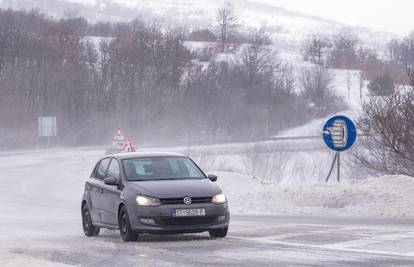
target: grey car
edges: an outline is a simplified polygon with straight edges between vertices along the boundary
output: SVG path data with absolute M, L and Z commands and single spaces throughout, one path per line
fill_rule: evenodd
M 230 215 L 227 200 L 219 186 L 215 183 L 217 176 L 207 175 L 188 157 L 173 153 L 141 153 L 126 153 L 106 156 L 97 163 L 86 183 L 81 206 L 83 229 L 86 236 L 98 236 L 100 228 L 119 229 L 121 237 L 124 241 L 137 241 L 139 234 L 151 233 L 149 234 L 194 233 L 208 231 L 212 238 L 224 238 L 227 233 Z

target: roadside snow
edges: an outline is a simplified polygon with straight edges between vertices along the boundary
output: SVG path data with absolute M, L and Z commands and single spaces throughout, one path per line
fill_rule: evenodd
M 5 255 L 1 250 L 14 243 L 19 242 L 29 246 L 34 238 L 52 238 L 56 236 L 76 236 L 81 234 L 80 202 L 85 181 L 96 161 L 104 155 L 104 151 L 78 150 L 38 152 L 0 156 L 0 183 L 5 186 L 0 187 L 0 261 L 5 262 L 14 255 Z M 235 169 L 230 172 L 215 172 L 219 177 L 218 183 L 228 197 L 232 214 L 276 214 L 292 215 L 385 217 L 401 217 L 414 218 L 414 178 L 399 176 L 372 178 L 354 183 L 347 179 L 341 184 L 310 183 L 304 184 L 264 183 L 250 175 L 238 174 L 238 170 L 250 171 L 241 159 L 230 155 L 226 164 L 224 156 L 216 156 L 212 154 L 208 158 L 217 162 L 203 162 L 211 167 L 210 172 L 218 169 L 211 168 L 223 164 Z M 44 265 L 23 257 L 21 261 L 31 261 L 30 266 Z M 310 170 L 304 169 L 303 176 Z M 289 165 L 286 169 L 294 168 Z M 280 165 L 276 161 L 274 166 Z M 222 149 L 227 148 L 223 144 Z
M 219 184 L 228 197 L 232 213 L 237 214 L 273 214 L 296 215 L 338 216 L 369 217 L 405 217 L 414 218 L 414 178 L 405 176 L 385 176 L 377 178 L 371 178 L 355 183 L 321 183 L 313 185 L 293 186 L 269 185 L 264 184 L 250 176 L 224 172 L 217 172 Z
M 27 266 L 36 267 L 61 267 L 72 266 L 70 265 L 62 264 L 54 261 L 50 261 L 25 255 L 22 253 L 12 253 L 0 250 L 0 262 L 2 266 L 13 267 Z

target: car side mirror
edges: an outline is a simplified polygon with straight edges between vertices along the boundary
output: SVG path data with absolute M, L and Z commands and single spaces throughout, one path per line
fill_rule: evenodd
M 218 177 L 217 176 L 212 174 L 208 174 L 208 177 L 210 181 L 215 182 L 217 181 Z
M 104 179 L 104 183 L 107 185 L 111 185 L 116 186 L 119 184 L 118 179 L 117 179 L 113 177 L 108 177 Z

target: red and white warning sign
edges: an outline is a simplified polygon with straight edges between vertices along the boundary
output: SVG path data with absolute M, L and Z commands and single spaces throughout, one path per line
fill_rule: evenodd
M 113 134 L 112 137 L 112 141 L 115 142 L 124 142 L 128 141 L 128 137 L 126 136 L 125 131 L 121 128 L 117 128 Z
M 131 141 L 130 141 L 125 132 L 122 128 L 117 128 L 113 134 L 112 137 L 113 146 L 117 148 L 121 149 L 122 152 L 133 152 L 135 151 L 135 147 Z

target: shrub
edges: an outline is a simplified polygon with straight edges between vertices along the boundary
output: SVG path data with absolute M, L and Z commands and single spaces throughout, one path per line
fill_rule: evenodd
M 372 94 L 378 96 L 387 96 L 392 95 L 395 91 L 395 85 L 393 80 L 390 74 L 388 73 L 386 74 L 378 77 L 370 81 L 368 85 L 368 88 L 371 93 Z

